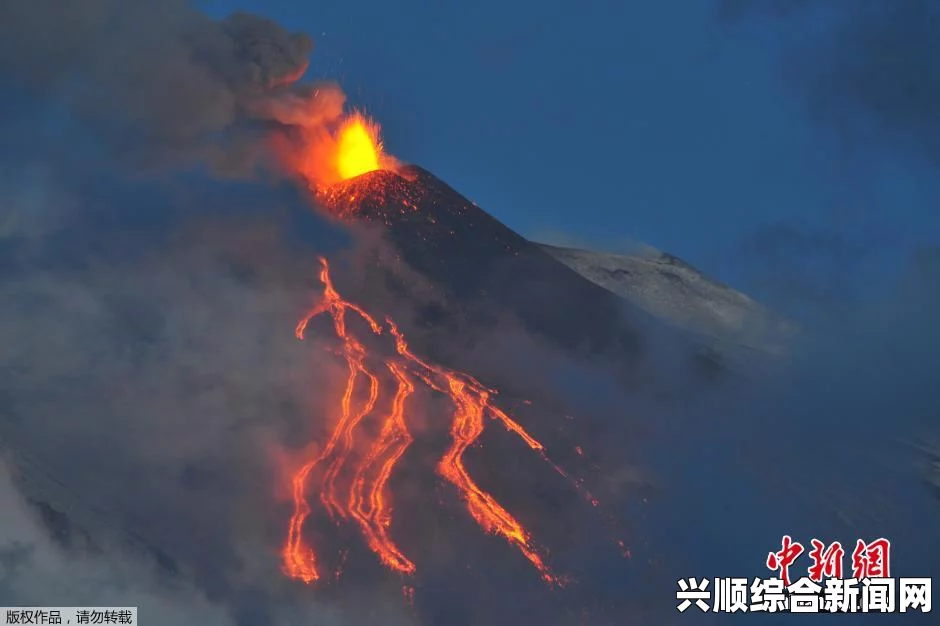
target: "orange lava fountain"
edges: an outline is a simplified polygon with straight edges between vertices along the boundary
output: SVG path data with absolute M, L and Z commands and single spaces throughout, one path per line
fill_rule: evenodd
M 383 152 L 382 144 L 378 136 L 379 130 L 378 125 L 357 112 L 345 120 L 338 133 L 336 161 L 339 175 L 344 180 L 352 178 L 368 172 L 380 169 L 380 158 Z
M 300 145 L 276 144 L 276 149 L 286 168 L 301 175 L 315 191 L 324 191 L 336 184 L 376 170 L 397 168 L 397 160 L 385 153 L 380 136 L 380 125 L 357 110 L 326 126 L 298 127 Z

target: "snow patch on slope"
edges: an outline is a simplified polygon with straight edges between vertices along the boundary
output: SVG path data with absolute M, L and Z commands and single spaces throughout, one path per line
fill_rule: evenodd
M 744 294 L 709 278 L 678 258 L 645 245 L 639 246 L 629 256 L 542 244 L 538 244 L 552 256 L 586 278 L 631 302 L 657 317 L 691 332 L 719 351 L 737 350 L 783 353 L 788 340 L 798 330 L 795 325 Z

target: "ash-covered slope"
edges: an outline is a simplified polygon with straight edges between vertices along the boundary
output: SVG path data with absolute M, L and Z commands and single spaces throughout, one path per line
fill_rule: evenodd
M 551 255 L 589 280 L 619 295 L 657 317 L 689 331 L 713 348 L 725 353 L 741 353 L 754 352 L 776 354 L 785 351 L 787 342 L 797 330 L 795 325 L 744 294 L 714 280 L 672 255 L 647 247 L 631 255 L 622 255 L 540 244 Z
M 634 360 L 643 352 L 643 325 L 651 322 L 653 317 L 575 271 L 543 249 L 511 230 L 427 171 L 415 166 L 407 166 L 398 173 L 376 170 L 330 189 L 322 201 L 344 218 L 379 223 L 404 261 L 439 289 L 448 304 L 443 317 L 459 316 L 475 328 L 483 328 L 506 312 L 520 320 L 526 329 L 564 348 L 584 354 L 600 354 L 620 360 Z
M 60 238 L 82 243 L 69 255 L 58 238 L 26 257 L 8 274 L 0 275 L 0 289 L 14 305 L 3 310 L 8 347 L 1 362 L 10 374 L 0 384 L 0 440 L 10 443 L 14 480 L 54 534 L 104 550 L 116 544 L 159 564 L 159 581 L 173 573 L 239 614 L 313 598 L 345 607 L 366 604 L 361 591 L 393 587 L 397 607 L 401 580 L 381 567 L 351 522 L 338 527 L 320 505 L 317 476 L 309 481 L 310 541 L 327 566 L 348 567 L 341 581 L 309 587 L 288 580 L 279 569 L 278 552 L 288 533 L 291 505 L 281 500 L 288 477 L 269 467 L 268 442 L 289 445 L 288 459 L 300 455 L 298 448 L 325 441 L 343 395 L 343 367 L 326 320 L 317 318 L 306 341 L 297 341 L 292 330 L 323 287 L 308 282 L 316 273 L 315 255 L 276 233 L 265 234 L 270 205 L 258 222 L 233 219 L 226 197 L 205 200 L 212 213 L 182 234 L 171 221 L 159 228 L 129 227 L 130 213 L 120 212 L 120 230 L 69 231 Z M 416 439 L 388 482 L 395 505 L 393 539 L 418 566 L 416 604 L 426 623 L 551 624 L 563 612 L 618 598 L 620 590 L 594 583 L 592 571 L 621 572 L 627 565 L 602 517 L 564 477 L 507 430 L 494 425 L 466 456 L 469 474 L 527 527 L 561 574 L 586 581 L 563 592 L 549 589 L 514 545 L 481 530 L 453 485 L 440 479 L 435 468 L 450 446 L 453 405 L 419 388 L 407 414 Z M 642 332 L 616 296 L 585 280 L 433 179 L 422 184 L 379 172 L 362 180 L 381 182 L 373 194 L 349 206 L 386 220 L 404 257 L 454 299 L 452 316 L 473 308 L 478 317 L 461 322 L 467 331 L 509 300 L 511 313 L 558 342 L 634 358 L 634 338 Z M 584 445 L 591 462 L 603 463 L 599 420 L 585 414 L 572 426 L 536 393 L 532 410 L 512 397 L 512 388 L 483 366 L 466 371 L 499 388 L 501 404 L 536 434 L 565 469 L 601 483 L 573 445 Z M 396 313 L 362 294 L 354 300 L 379 319 Z M 368 345 L 372 355 L 395 349 L 386 332 Z M 358 278 L 337 272 L 337 287 L 345 297 Z M 246 618 L 238 624 L 272 624 L 274 619 Z M 373 418 L 382 418 L 389 405 L 387 393 Z M 359 320 L 349 323 L 353 333 L 369 334 Z M 393 212 L 421 208 L 397 223 Z M 438 328 L 428 334 L 459 341 Z M 369 440 L 358 430 L 356 444 Z

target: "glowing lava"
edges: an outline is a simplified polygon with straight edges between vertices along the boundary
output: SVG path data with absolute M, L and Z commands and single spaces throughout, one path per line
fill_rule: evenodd
M 337 143 L 336 164 L 338 173 L 342 180 L 347 180 L 368 172 L 380 169 L 380 156 L 382 152 L 382 145 L 379 139 L 379 129 L 377 124 L 357 112 L 344 121 L 337 134 Z
M 465 467 L 463 458 L 466 450 L 476 442 L 484 430 L 486 417 L 497 420 L 546 460 L 544 447 L 504 412 L 490 402 L 496 391 L 485 387 L 471 376 L 430 363 L 411 352 L 404 336 L 391 319 L 386 318 L 385 325 L 395 342 L 395 354 L 387 358 L 369 354 L 365 346 L 348 328 L 347 313 L 354 313 L 374 335 L 381 335 L 385 328 L 360 307 L 342 298 L 332 284 L 327 259 L 321 259 L 320 279 L 324 287 L 323 300 L 297 325 L 296 336 L 301 340 L 311 318 L 329 312 L 335 333 L 343 345 L 342 354 L 348 366 L 347 383 L 340 401 L 338 422 L 320 455 L 304 464 L 292 479 L 294 509 L 282 555 L 284 573 L 309 584 L 319 578 L 315 551 L 303 539 L 303 527 L 311 512 L 304 488 L 314 469 L 322 463 L 328 465 L 320 478 L 319 499 L 334 519 L 353 519 L 358 525 L 368 546 L 386 567 L 403 574 L 414 574 L 417 568 L 398 548 L 388 534 L 392 519 L 392 509 L 387 485 L 396 465 L 413 441 L 406 422 L 406 403 L 415 390 L 415 381 L 420 381 L 434 391 L 448 396 L 455 407 L 450 431 L 452 443 L 436 467 L 437 473 L 456 488 L 472 517 L 485 532 L 500 535 L 518 549 L 548 584 L 560 584 L 534 545 L 530 534 L 519 521 L 473 480 Z M 352 458 L 354 438 L 361 423 L 371 416 L 381 420 L 381 428 L 362 459 Z M 372 416 L 383 390 L 378 368 L 370 369 L 371 361 L 377 361 L 396 383 L 390 409 L 385 415 Z M 353 476 L 346 498 L 337 493 L 337 478 L 348 465 Z M 368 387 L 367 399 L 357 408 L 352 407 L 356 389 L 363 381 Z M 567 477 L 561 469 L 552 464 L 555 469 Z
M 406 399 L 414 392 L 414 387 L 405 371 L 398 364 L 388 364 L 389 369 L 397 381 L 397 390 L 393 400 L 391 413 L 385 421 L 381 431 L 366 460 L 357 468 L 349 499 L 349 508 L 359 523 L 368 544 L 387 567 L 411 575 L 415 570 L 414 564 L 398 550 L 386 532 L 391 523 L 391 508 L 384 494 L 385 486 L 396 464 L 413 440 L 404 419 L 404 407 Z M 366 475 L 375 465 L 379 466 L 377 474 L 368 490 L 368 495 L 364 497 Z
M 313 191 L 321 193 L 341 183 L 372 171 L 397 169 L 397 160 L 385 153 L 380 136 L 380 126 L 361 112 L 354 111 L 326 123 L 311 123 L 308 127 L 301 123 L 293 127 L 295 132 L 291 140 L 281 136 L 274 137 L 272 146 L 285 167 L 301 176 Z

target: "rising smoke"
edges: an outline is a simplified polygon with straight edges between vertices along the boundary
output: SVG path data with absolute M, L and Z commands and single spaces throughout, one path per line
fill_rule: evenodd
M 312 125 L 329 123 L 341 115 L 344 98 L 341 89 L 332 84 L 299 87 L 293 84 L 305 73 L 314 42 L 304 33 L 294 33 L 263 17 L 238 12 L 221 21 L 211 20 L 185 0 L 154 2 L 147 0 L 13 0 L 0 9 L 0 72 L 8 84 L 45 103 L 52 103 L 55 114 L 76 118 L 89 130 L 111 156 L 133 160 L 136 165 L 205 165 L 233 175 L 244 175 L 262 166 L 266 158 L 262 132 L 265 122 Z
M 298 315 L 310 305 L 317 259 L 309 251 L 310 242 L 342 243 L 344 237 L 316 219 L 295 192 L 249 182 L 267 169 L 270 126 L 327 124 L 342 114 L 344 96 L 336 85 L 295 85 L 308 66 L 312 40 L 264 18 L 240 13 L 215 22 L 180 0 L 14 1 L 0 7 L 0 85 L 3 95 L 0 242 L 0 290 L 3 294 L 0 402 L 0 439 L 10 470 L 4 473 L 0 604 L 13 604 L 52 603 L 139 602 L 167 623 L 269 623 L 276 605 L 280 622 L 291 623 L 291 613 L 336 624 L 359 623 L 373 610 L 393 624 L 403 611 L 399 602 L 387 610 L 373 592 L 364 608 L 335 614 L 327 605 L 285 592 L 274 547 L 281 541 L 288 494 L 280 492 L 284 442 L 314 442 L 323 394 L 334 386 L 332 361 L 312 362 L 316 341 L 301 345 L 290 334 Z

